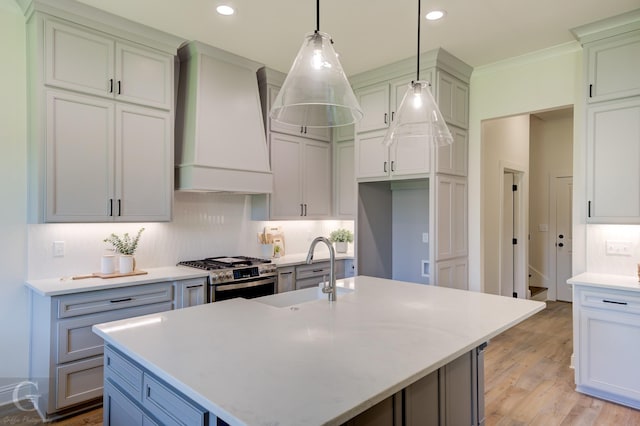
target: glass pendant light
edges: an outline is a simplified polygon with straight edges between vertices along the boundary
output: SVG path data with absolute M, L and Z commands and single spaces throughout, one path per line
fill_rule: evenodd
M 304 41 L 278 95 L 271 108 L 270 116 L 277 121 L 291 125 L 311 127 L 335 127 L 353 124 L 361 119 L 363 114 L 336 54 L 332 46 L 333 42 L 328 34 L 319 31 L 319 0 L 316 0 L 316 31 L 306 34 Z
M 450 132 L 430 90 L 430 82 L 420 81 L 420 27 L 421 21 L 420 0 L 418 0 L 418 26 L 417 59 L 417 79 L 410 83 L 398 109 L 395 119 L 391 124 L 383 140 L 384 144 L 388 146 L 409 138 L 420 138 L 432 146 L 442 146 L 454 143 Z

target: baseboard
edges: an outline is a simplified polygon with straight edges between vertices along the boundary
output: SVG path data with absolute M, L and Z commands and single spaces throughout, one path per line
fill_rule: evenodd
M 2 406 L 13 403 L 13 395 L 14 391 L 21 382 L 17 382 L 11 384 L 0 386 L 0 406 Z

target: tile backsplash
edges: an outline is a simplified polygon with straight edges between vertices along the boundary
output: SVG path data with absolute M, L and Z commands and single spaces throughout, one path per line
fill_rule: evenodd
M 100 256 L 109 252 L 110 245 L 102 241 L 111 233 L 122 234 L 135 234 L 141 227 L 145 227 L 136 254 L 136 261 L 139 269 L 172 265 L 182 260 L 197 259 L 211 256 L 234 255 L 260 256 L 261 252 L 256 236 L 266 225 L 280 225 L 285 235 L 285 248 L 287 254 L 306 252 L 312 239 L 320 235 L 328 236 L 331 231 L 339 227 L 354 229 L 354 221 L 292 221 L 264 222 L 251 220 L 251 196 L 232 194 L 176 192 L 174 199 L 173 221 L 168 223 L 101 223 L 79 224 L 28 224 L 28 279 L 37 279 L 90 273 L 100 271 Z M 53 241 L 64 241 L 64 257 L 53 257 Z
M 621 275 L 637 275 L 637 264 L 640 263 L 640 225 L 587 225 L 587 272 L 612 274 Z M 607 254 L 607 242 L 619 242 L 630 243 L 631 248 L 628 255 L 612 254 Z

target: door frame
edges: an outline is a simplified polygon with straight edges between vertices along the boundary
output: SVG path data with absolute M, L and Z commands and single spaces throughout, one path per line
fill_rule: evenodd
M 502 177 L 506 173 L 510 173 L 514 175 L 514 182 L 519 188 L 517 200 L 514 203 L 514 221 L 515 237 L 519 241 L 515 246 L 513 258 L 514 277 L 513 289 L 518 294 L 518 298 L 528 298 L 527 278 L 528 270 L 528 195 L 528 168 L 522 165 L 506 161 L 499 161 L 500 176 Z M 499 290 L 501 295 L 503 279 L 502 274 L 503 258 L 502 258 L 504 235 L 504 231 L 503 227 L 505 211 L 503 202 L 501 202 L 500 209 L 500 214 L 499 253 Z M 499 194 L 504 194 L 504 179 L 500 178 Z
M 569 177 L 573 178 L 573 173 L 570 171 L 558 171 L 549 174 L 549 237 L 547 243 L 547 252 L 549 269 L 548 278 L 549 276 L 548 295 L 548 299 L 553 301 L 557 300 L 557 278 L 556 239 L 557 231 L 556 227 L 557 217 L 556 211 L 557 207 L 557 187 L 556 183 L 558 178 L 564 178 Z M 570 214 L 573 215 L 573 210 Z

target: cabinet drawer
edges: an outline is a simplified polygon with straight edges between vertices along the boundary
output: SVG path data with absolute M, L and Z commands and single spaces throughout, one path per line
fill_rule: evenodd
M 142 398 L 143 376 L 143 371 L 112 348 L 108 346 L 105 348 L 104 367 L 104 373 L 105 379 L 114 383 L 133 399 L 141 403 Z
M 591 307 L 609 310 L 636 314 L 640 314 L 640 295 L 636 295 L 618 291 L 599 291 L 586 290 L 582 291 L 579 291 L 579 303 L 585 307 Z
M 173 288 L 171 283 L 162 283 L 152 284 L 116 289 L 105 290 L 69 295 L 56 298 L 58 318 L 64 318 L 101 312 L 138 306 L 171 301 L 173 300 Z
M 209 413 L 169 388 L 157 379 L 146 373 L 143 378 L 144 382 L 144 391 L 142 405 L 146 409 L 164 425 L 204 425 Z
M 60 320 L 57 325 L 56 335 L 57 349 L 57 363 L 62 363 L 97 355 L 101 355 L 103 351 L 103 339 L 93 333 L 91 329 L 93 325 L 111 321 L 171 310 L 172 306 L 171 301 L 152 305 L 147 305 L 126 309 L 119 309 L 115 311 Z
M 311 277 L 309 278 L 300 280 L 300 279 L 296 280 L 295 288 L 296 290 L 313 287 L 318 287 L 320 283 L 321 281 L 322 283 L 322 277 Z M 327 280 L 328 278 L 328 273 L 327 275 Z
M 330 262 L 319 262 L 308 265 L 304 265 L 296 267 L 296 277 L 298 280 L 307 278 L 312 277 L 317 277 L 322 278 L 323 275 L 329 276 L 330 268 Z
M 56 408 L 59 409 L 96 398 L 102 397 L 103 383 L 103 356 L 95 357 L 60 366 L 56 368 L 56 390 L 57 388 Z

